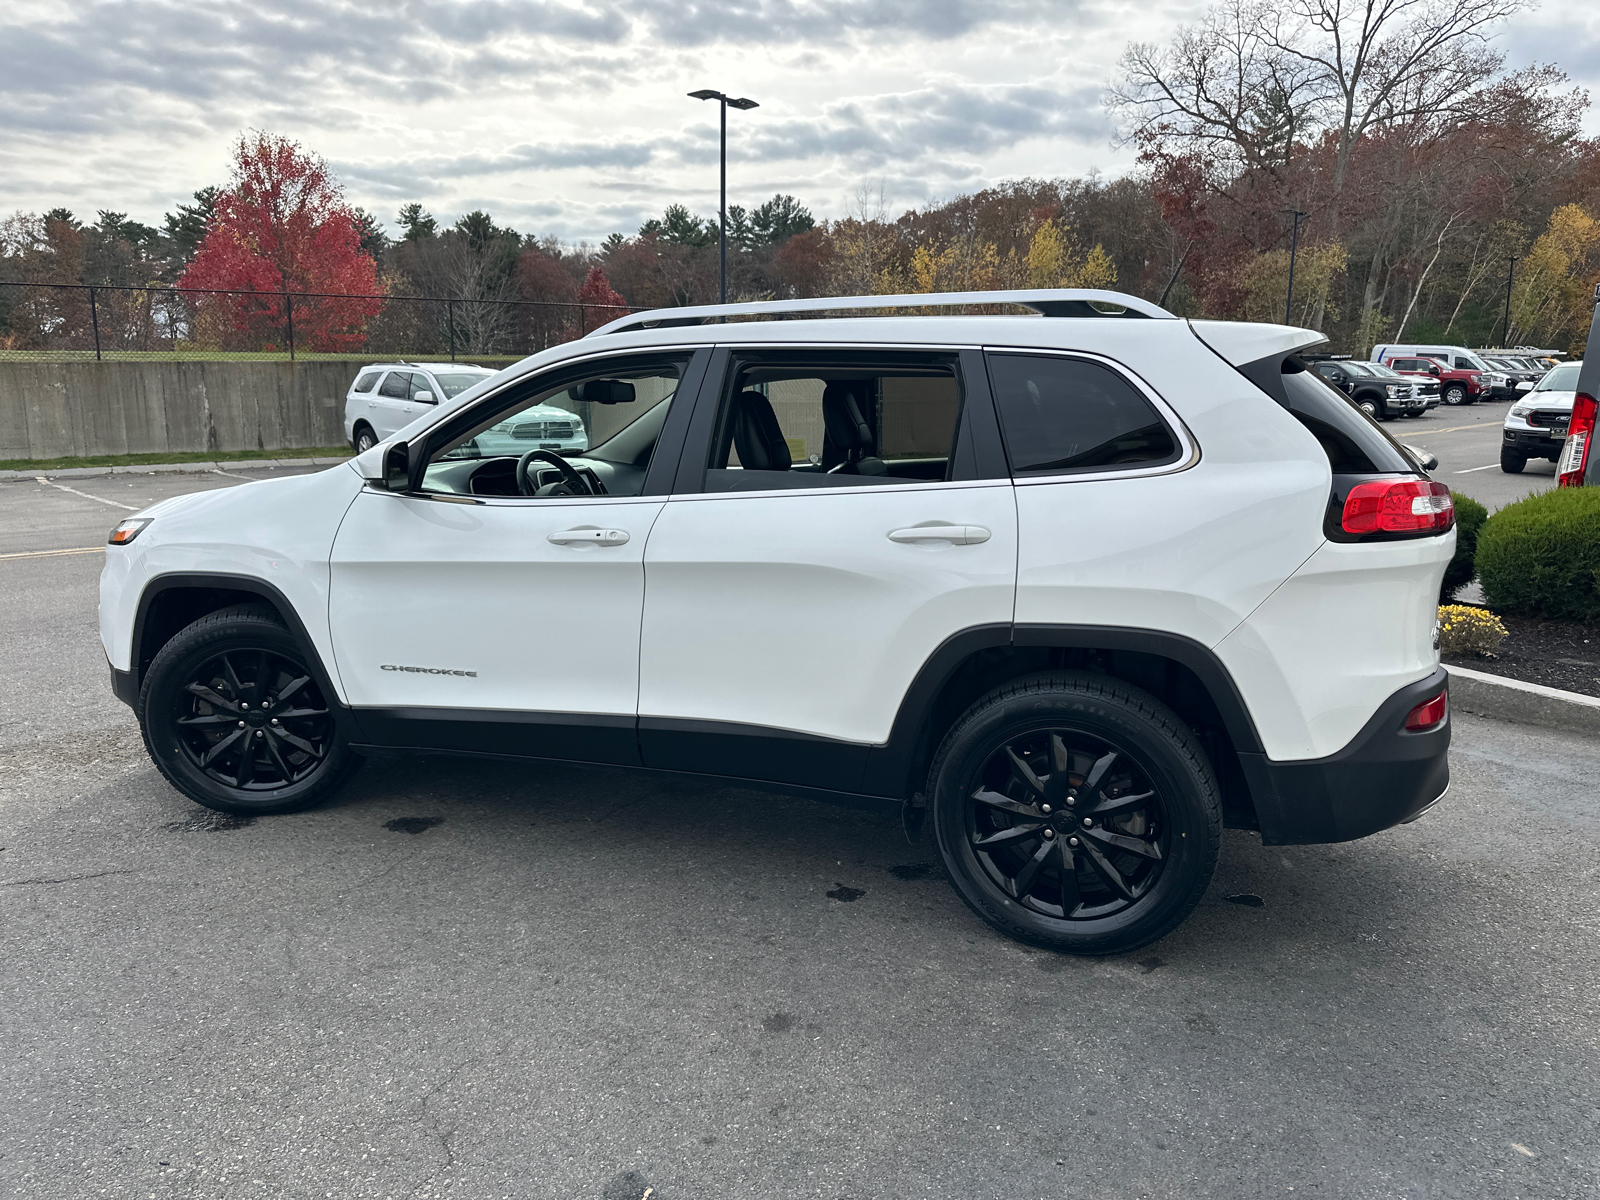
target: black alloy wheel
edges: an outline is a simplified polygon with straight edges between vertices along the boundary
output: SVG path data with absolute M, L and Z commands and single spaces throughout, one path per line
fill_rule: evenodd
M 981 699 L 955 724 L 935 759 L 928 788 L 942 860 L 955 888 L 975 913 L 1009 936 L 1071 953 L 1106 954 L 1129 951 L 1164 936 L 1187 916 L 1208 886 L 1220 846 L 1220 793 L 1209 762 L 1189 728 L 1158 699 L 1117 679 L 1090 674 L 1062 673 L 1017 680 Z
M 343 746 L 337 716 L 294 636 L 263 609 L 244 607 L 209 614 L 183 630 L 161 649 L 149 668 L 141 694 L 140 717 L 148 751 L 169 782 L 202 805 L 225 812 L 259 814 L 295 811 L 319 802 L 340 783 L 357 760 Z
M 1170 849 L 1162 797 L 1128 751 L 1084 730 L 1063 727 L 1038 730 L 1009 741 L 992 754 L 971 785 L 966 815 L 968 840 L 988 877 L 1019 904 L 1036 913 L 1069 921 L 1085 921 L 1125 911 L 1150 891 L 1159 878 Z

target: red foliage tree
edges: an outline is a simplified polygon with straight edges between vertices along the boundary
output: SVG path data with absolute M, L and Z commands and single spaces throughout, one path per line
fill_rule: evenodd
M 610 306 L 606 308 L 584 308 L 580 310 L 580 323 L 582 330 L 586 333 L 610 321 L 627 314 L 629 310 L 625 299 L 612 288 L 605 274 L 599 266 L 590 269 L 577 293 L 577 302 L 583 305 Z
M 197 326 L 203 335 L 221 335 L 237 345 L 288 338 L 291 315 L 296 343 L 316 351 L 357 349 L 365 338 L 364 323 L 380 311 L 382 300 L 369 298 L 380 290 L 373 258 L 362 250 L 359 223 L 326 163 L 292 139 L 258 131 L 241 137 L 234 149 L 231 184 L 219 199 L 207 234 L 178 287 L 264 294 L 199 297 Z

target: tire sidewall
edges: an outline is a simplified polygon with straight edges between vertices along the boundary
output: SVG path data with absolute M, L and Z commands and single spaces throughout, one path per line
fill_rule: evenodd
M 1118 953 L 1152 941 L 1174 928 L 1192 908 L 1214 868 L 1220 832 L 1220 811 L 1214 781 L 1199 775 L 1168 733 L 1127 705 L 1109 697 L 1064 689 L 1009 697 L 976 710 L 971 720 L 960 722 L 937 757 L 929 794 L 936 840 L 947 871 L 958 893 L 974 911 L 1009 935 L 1036 944 L 1077 953 Z M 990 756 L 1004 744 L 1032 732 L 1061 727 L 1075 728 L 1103 739 L 1136 758 L 1163 799 L 1166 861 L 1151 894 L 1123 912 L 1094 920 L 1068 923 L 1035 913 L 1004 894 L 988 877 L 970 844 L 966 828 L 966 789 Z M 1207 814 L 1207 791 L 1213 812 Z
M 1444 403 L 1451 406 L 1460 406 L 1468 402 L 1465 388 L 1458 384 L 1448 386 L 1444 389 L 1441 398 Z
M 179 633 L 157 654 L 145 676 L 140 695 L 138 714 L 147 750 L 165 777 L 183 794 L 209 808 L 237 814 L 265 814 L 300 810 L 320 802 L 343 778 L 353 764 L 338 710 L 317 672 L 308 666 L 308 655 L 295 636 L 278 623 L 259 616 L 241 615 L 206 626 L 203 621 Z M 232 788 L 204 773 L 179 747 L 174 723 L 187 684 L 202 664 L 222 652 L 261 649 L 291 659 L 308 671 L 329 708 L 334 729 L 332 744 L 322 765 L 307 778 L 280 789 L 257 791 Z
M 352 443 L 353 449 L 358 453 L 362 453 L 374 447 L 377 443 L 376 434 L 369 428 L 363 425 L 357 427 Z M 370 444 L 365 446 L 362 445 L 363 438 L 370 439 Z

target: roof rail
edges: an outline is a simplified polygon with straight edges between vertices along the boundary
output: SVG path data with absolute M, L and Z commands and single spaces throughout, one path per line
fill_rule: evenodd
M 793 314 L 901 308 L 1012 305 L 1027 308 L 1046 317 L 1096 317 L 1119 316 L 1146 318 L 1176 319 L 1173 314 L 1145 300 L 1124 293 L 1095 289 L 1029 289 L 1013 290 L 838 297 L 725 304 L 649 310 L 624 316 L 593 330 L 587 337 L 631 330 L 704 324 L 734 316 L 777 317 Z M 1107 312 L 1096 304 L 1112 306 L 1123 311 Z

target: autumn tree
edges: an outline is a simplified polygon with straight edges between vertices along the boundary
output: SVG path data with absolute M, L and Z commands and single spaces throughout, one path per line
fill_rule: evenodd
M 220 336 L 231 343 L 288 341 L 291 331 L 298 342 L 314 350 L 335 351 L 360 346 L 366 321 L 379 311 L 382 300 L 366 299 L 378 290 L 374 259 L 362 250 L 358 220 L 326 162 L 291 139 L 260 131 L 241 136 L 234 148 L 231 181 L 219 197 L 205 239 L 179 282 L 181 288 L 255 294 L 201 296 L 199 331 Z
M 599 307 L 586 307 L 581 310 L 580 327 L 586 333 L 626 314 L 629 310 L 623 297 L 612 288 L 603 270 L 597 265 L 590 269 L 576 295 L 577 302 L 582 305 Z

